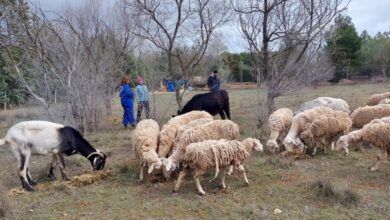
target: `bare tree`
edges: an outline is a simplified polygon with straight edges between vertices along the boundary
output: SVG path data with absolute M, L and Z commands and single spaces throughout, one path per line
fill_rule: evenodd
M 129 19 L 135 24 L 136 28 L 132 30 L 134 34 L 146 40 L 163 52 L 167 60 L 167 72 L 174 80 L 184 78 L 188 78 L 199 64 L 207 50 L 214 33 L 217 28 L 227 22 L 229 15 L 229 4 L 224 0 L 147 0 L 124 0 L 127 5 Z M 182 106 L 182 98 L 183 94 L 180 94 L 180 88 L 176 87 L 176 100 L 180 109 Z
M 108 115 L 111 109 L 111 102 L 118 77 L 125 62 L 123 55 L 125 51 L 130 51 L 134 39 L 130 34 L 130 23 L 124 17 L 124 11 L 119 10 L 114 13 L 104 13 L 99 1 L 91 1 L 82 8 L 75 8 L 65 11 L 63 15 L 58 15 L 53 19 L 48 19 L 45 13 L 39 9 L 33 22 L 24 19 L 24 30 L 27 37 L 27 42 L 16 42 L 12 45 L 2 40 L 0 41 L 5 47 L 16 46 L 23 49 L 25 53 L 25 59 L 29 59 L 31 64 L 30 72 L 35 75 L 34 87 L 26 82 L 24 83 L 29 92 L 45 106 L 54 121 L 59 121 L 76 126 L 82 131 L 89 131 L 98 128 L 105 109 Z M 16 62 L 14 66 L 20 76 L 21 80 L 25 80 Z M 57 102 L 57 96 L 61 97 L 59 105 L 53 106 L 53 103 Z M 60 111 L 61 116 L 52 114 Z
M 266 97 L 267 109 L 260 109 L 266 116 L 275 110 L 274 99 L 290 89 L 308 80 L 307 73 L 311 72 L 309 67 L 314 63 L 318 63 L 319 57 L 318 53 L 322 48 L 322 36 L 324 31 L 337 15 L 347 8 L 349 0 L 293 0 L 289 1 L 285 0 L 250 0 L 246 1 L 236 0 L 231 0 L 231 4 L 237 14 L 239 23 L 241 27 L 242 35 L 247 42 L 257 64 L 258 84 L 264 85 L 266 89 Z

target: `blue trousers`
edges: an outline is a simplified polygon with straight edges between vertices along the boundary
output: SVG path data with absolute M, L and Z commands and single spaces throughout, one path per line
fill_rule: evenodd
M 123 108 L 124 113 L 123 116 L 123 120 L 122 122 L 124 126 L 127 126 L 128 124 L 133 125 L 135 125 L 135 121 L 134 117 L 133 106 L 129 107 L 131 106 L 122 106 Z

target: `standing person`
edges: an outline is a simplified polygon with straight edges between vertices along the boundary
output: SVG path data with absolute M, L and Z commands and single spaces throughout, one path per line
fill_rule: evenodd
M 138 85 L 136 87 L 136 94 L 138 107 L 137 114 L 137 124 L 141 119 L 141 117 L 143 108 L 145 108 L 145 113 L 146 119 L 149 119 L 149 111 L 150 113 L 149 106 L 149 98 L 148 89 L 146 85 L 144 85 L 144 81 L 142 77 L 140 76 L 137 77 L 137 81 Z
M 129 124 L 134 128 L 135 126 L 135 122 L 133 108 L 133 100 L 134 94 L 131 90 L 130 86 L 129 85 L 130 81 L 128 76 L 123 76 L 121 81 L 121 85 L 119 91 L 119 95 L 121 100 L 121 104 L 123 108 L 124 113 L 123 114 L 123 118 L 122 122 L 124 127 L 127 128 L 128 123 Z
M 220 82 L 217 76 L 218 71 L 216 70 L 214 70 L 208 78 L 208 79 L 207 83 L 210 90 L 211 91 L 216 91 L 220 89 Z

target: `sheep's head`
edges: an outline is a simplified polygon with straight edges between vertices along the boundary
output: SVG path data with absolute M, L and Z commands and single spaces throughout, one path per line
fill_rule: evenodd
M 348 151 L 349 143 L 349 138 L 348 136 L 350 135 L 346 134 L 348 135 L 344 135 L 340 137 L 337 141 L 335 145 L 335 149 L 338 151 L 342 150 L 343 148 L 345 151 L 345 155 L 348 155 L 349 149 Z M 353 135 L 352 133 L 349 134 Z
M 254 148 L 257 152 L 258 151 L 262 152 L 263 150 L 263 146 L 259 140 L 254 138 L 253 140 Z
M 171 162 L 173 161 L 167 158 L 163 158 L 162 161 L 162 166 L 163 174 L 165 178 L 169 179 L 172 173 L 176 168 L 176 164 L 175 164 Z
M 104 168 L 107 156 L 106 154 L 101 151 L 97 149 L 96 152 L 94 152 L 87 156 L 87 159 L 89 159 L 92 165 L 94 171 L 95 170 L 103 170 Z
M 278 145 L 276 140 L 271 139 L 267 141 L 266 145 L 269 149 L 270 151 L 275 152 L 279 149 L 279 145 Z
M 294 148 L 299 148 L 303 153 L 304 145 L 300 138 L 298 138 L 298 137 L 294 139 L 290 137 L 286 137 L 283 142 L 284 145 L 286 149 L 286 151 L 293 152 L 294 150 Z
M 154 170 L 158 170 L 161 169 L 162 165 L 162 162 L 160 158 L 159 157 L 157 161 L 150 164 L 149 167 L 148 172 L 149 174 L 153 172 Z

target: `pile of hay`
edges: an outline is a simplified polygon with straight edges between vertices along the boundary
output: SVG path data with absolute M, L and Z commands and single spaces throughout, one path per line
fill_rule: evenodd
M 61 181 L 48 182 L 38 183 L 38 184 L 34 189 L 37 191 L 59 191 L 69 189 L 73 189 L 92 184 L 100 180 L 112 175 L 113 173 L 112 171 L 107 169 L 108 170 L 96 171 L 90 171 L 86 173 L 79 176 L 74 176 L 69 179 L 71 180 L 67 182 Z M 23 188 L 19 187 L 16 187 L 18 188 L 14 188 L 9 191 L 9 195 L 14 196 L 28 193 Z
M 81 176 L 76 176 L 72 177 L 68 184 L 75 187 L 80 187 L 82 186 L 91 184 L 97 181 L 105 178 L 113 174 L 111 170 L 104 170 L 102 171 L 92 171 L 85 174 L 79 175 Z

